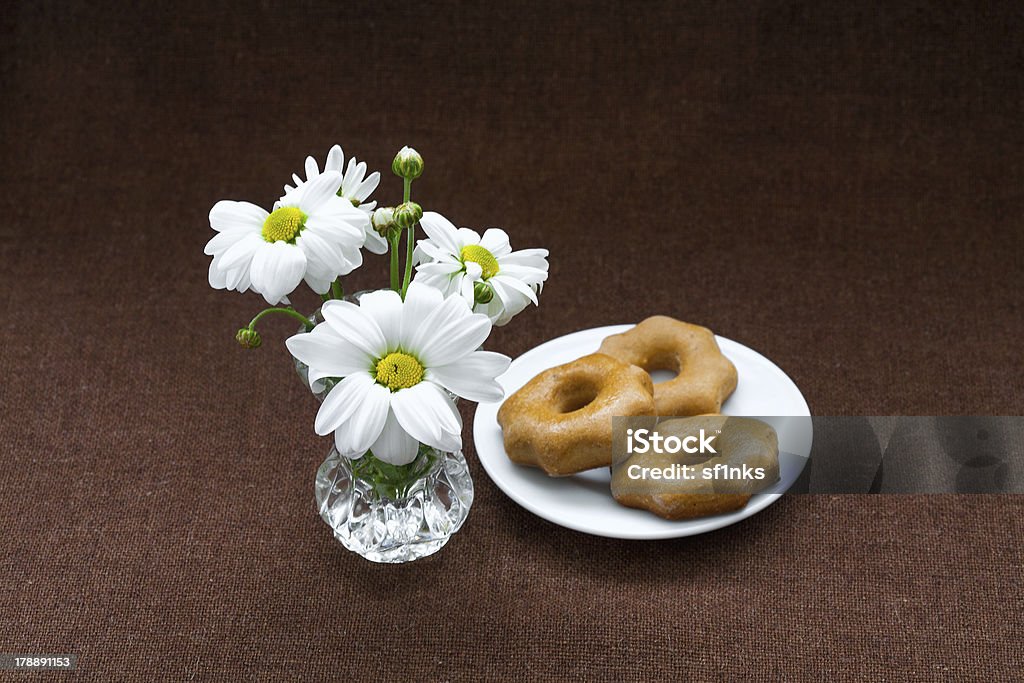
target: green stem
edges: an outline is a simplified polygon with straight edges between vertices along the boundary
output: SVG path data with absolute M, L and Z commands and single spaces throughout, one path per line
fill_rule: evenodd
M 367 452 L 363 457 L 351 462 L 353 475 L 370 483 L 379 497 L 394 500 L 404 497 L 416 482 L 429 474 L 437 461 L 438 454 L 430 448 L 420 445 L 417 459 L 406 465 L 398 466 L 389 464 L 375 457 L 371 452 Z M 421 461 L 420 456 L 425 456 Z
M 414 243 L 415 225 L 406 230 L 406 238 L 407 242 L 405 267 L 401 291 L 400 293 L 403 300 L 405 299 L 411 277 L 412 264 L 414 248 Z M 411 188 L 412 180 L 407 178 L 403 178 L 403 203 L 408 203 L 411 198 Z
M 390 281 L 391 289 L 397 292 L 400 292 L 399 281 L 399 256 L 398 251 L 400 235 L 396 233 L 394 237 L 389 238 L 390 250 Z
M 307 331 L 312 330 L 314 326 L 307 317 L 292 308 L 272 307 L 262 311 L 255 316 L 249 324 L 249 329 L 254 329 L 257 322 L 265 316 L 275 313 L 288 315 L 302 322 Z
M 415 226 L 406 230 L 407 245 L 405 270 L 401 294 L 403 300 L 404 300 L 411 280 L 411 276 L 413 260 L 415 236 Z
M 341 284 L 340 277 L 331 283 L 331 294 L 334 299 L 343 299 L 343 289 Z
M 327 301 L 331 300 L 331 296 L 330 293 L 325 293 L 321 295 L 322 302 L 326 303 Z

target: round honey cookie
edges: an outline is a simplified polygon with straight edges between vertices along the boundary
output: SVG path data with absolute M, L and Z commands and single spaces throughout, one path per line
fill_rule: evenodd
M 589 469 L 612 465 L 612 417 L 654 415 L 653 385 L 649 375 L 640 368 L 601 354 L 592 354 L 540 373 L 507 399 L 498 411 L 497 420 L 502 429 L 506 454 L 515 463 L 540 468 L 550 476 L 565 476 Z
M 687 323 L 665 316 L 654 316 L 643 321 L 628 331 L 607 337 L 597 351 L 651 372 L 657 370 L 668 370 L 678 373 L 674 379 L 653 385 L 656 411 L 659 416 L 689 416 L 719 412 L 723 403 L 737 387 L 738 374 L 734 365 L 721 353 L 713 333 L 707 328 Z

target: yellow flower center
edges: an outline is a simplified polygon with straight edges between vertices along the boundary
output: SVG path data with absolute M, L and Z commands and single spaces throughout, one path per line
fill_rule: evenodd
M 471 261 L 477 263 L 482 268 L 482 276 L 485 280 L 491 278 L 499 272 L 499 265 L 497 260 L 490 251 L 478 245 L 465 245 L 460 252 L 462 262 Z
M 394 391 L 414 386 L 421 381 L 424 373 L 424 368 L 415 358 L 407 354 L 399 352 L 393 352 L 378 361 L 375 369 L 376 381 Z
M 281 241 L 293 243 L 295 238 L 303 229 L 308 216 L 297 207 L 282 207 L 275 210 L 266 218 L 262 230 L 264 240 L 271 243 Z

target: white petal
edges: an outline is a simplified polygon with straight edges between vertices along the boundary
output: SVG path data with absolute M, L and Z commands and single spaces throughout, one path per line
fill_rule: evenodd
M 314 393 L 318 393 L 324 390 L 324 384 L 318 381 L 330 377 L 336 377 L 336 375 L 310 367 L 307 371 L 307 376 L 310 386 Z
M 334 171 L 341 172 L 343 168 L 344 156 L 342 149 L 339 145 L 335 144 L 330 150 L 327 156 L 324 169 L 325 171 Z
M 296 239 L 296 244 L 305 254 L 307 258 L 307 276 L 311 275 L 319 279 L 334 280 L 344 267 L 344 258 L 339 248 L 314 230 L 304 230 Z M 317 293 L 325 293 L 323 290 Z
M 343 455 L 350 456 L 365 453 L 380 436 L 389 412 L 389 405 L 393 395 L 387 388 L 373 382 L 362 396 L 350 418 L 335 431 L 336 442 Z
M 241 293 L 249 289 L 251 283 L 250 278 L 250 271 L 248 267 L 245 267 L 226 272 L 226 285 L 228 289 L 232 289 Z
M 425 212 L 419 222 L 425 233 L 440 248 L 452 254 L 460 254 L 461 246 L 458 242 L 456 227 L 447 219 L 438 213 L 434 212 Z
M 317 414 L 315 422 L 315 432 L 320 435 L 326 435 L 337 429 L 351 418 L 370 391 L 375 382 L 366 371 L 349 375 L 336 384 L 324 399 Z
M 400 294 L 391 290 L 381 290 L 362 295 L 359 300 L 360 309 L 368 314 L 377 324 L 382 333 L 386 343 L 385 354 L 398 348 L 400 338 L 403 304 Z
M 354 191 L 352 198 L 359 200 L 362 204 L 379 185 L 380 177 L 380 173 L 375 171 L 368 176 Z
M 463 424 L 462 418 L 455 404 L 452 400 L 444 400 L 444 406 L 448 411 L 452 418 L 459 427 L 457 432 L 446 434 L 444 443 L 439 448 L 444 451 L 452 452 L 460 450 L 462 446 L 461 432 Z M 446 399 L 450 398 L 446 393 L 445 396 Z
M 447 330 L 458 325 L 460 321 L 470 314 L 469 306 L 457 297 L 447 297 L 441 304 L 435 307 L 403 345 L 407 350 L 418 354 L 420 360 L 430 364 L 428 360 L 431 340 L 443 329 Z
M 452 277 L 449 275 L 417 272 L 414 278 L 414 281 L 434 288 L 442 292 L 442 295 L 446 297 L 451 293 L 452 283 Z
M 231 231 L 219 232 L 213 236 L 204 248 L 205 255 L 214 255 L 225 251 L 238 241 L 248 235 L 254 234 L 252 232 L 237 230 Z
M 501 305 L 494 310 L 488 308 L 487 312 L 491 315 L 496 327 L 501 327 L 508 324 L 513 315 L 517 315 L 529 304 L 529 300 L 517 291 L 506 287 L 507 282 L 492 278 L 489 285 L 495 289 L 496 299 L 501 299 Z
M 245 266 L 247 267 L 224 271 L 226 278 L 225 284 L 229 290 L 235 290 L 239 292 L 244 292 L 249 289 L 250 282 L 249 277 L 249 265 Z
M 448 262 L 434 261 L 436 262 L 423 263 L 416 267 L 416 271 L 425 275 L 444 275 L 448 276 L 462 269 L 462 265 L 457 262 Z
M 497 258 L 511 253 L 511 249 L 507 233 L 503 230 L 499 228 L 489 228 L 484 233 L 479 244 Z
M 468 228 L 459 228 L 457 231 L 457 238 L 460 244 L 459 252 L 461 252 L 461 247 L 468 245 L 479 245 L 481 238 L 478 233 Z
M 315 292 L 322 295 L 328 293 L 333 282 L 336 278 L 332 276 L 326 276 L 310 271 L 308 268 L 303 278 L 304 282 Z
M 417 251 L 421 252 L 423 256 L 433 261 L 458 264 L 461 269 L 461 262 L 455 254 L 451 253 L 432 241 L 428 240 L 422 240 L 418 242 Z M 427 260 L 421 256 L 420 261 Z
M 504 286 L 504 280 L 495 277 L 490 279 L 489 283 L 495 292 L 495 296 L 488 308 L 488 312 L 492 319 L 495 326 L 502 326 L 506 324 L 529 304 L 529 300 L 519 292 Z M 500 302 L 496 307 L 495 301 Z
M 407 291 L 402 313 L 402 320 L 399 341 L 400 346 L 413 352 L 417 349 L 411 345 L 426 318 L 443 303 L 444 297 L 440 290 L 422 283 L 413 281 Z
M 350 199 L 354 197 L 356 188 L 363 182 L 367 168 L 365 162 L 358 162 L 354 159 L 350 159 L 348 167 L 345 173 L 344 181 L 342 187 L 342 192 L 343 196 Z
M 305 229 L 302 234 L 312 231 L 339 246 L 355 248 L 361 247 L 365 239 L 365 233 L 362 228 L 343 218 L 320 215 L 310 215 L 307 220 Z
M 371 215 L 357 207 L 353 206 L 351 202 L 341 197 L 335 199 L 344 207 L 344 215 L 341 217 L 348 223 L 362 230 L 367 231 L 372 229 L 372 224 Z
M 365 213 L 352 205 L 351 201 L 342 196 L 332 195 L 328 195 L 325 202 L 322 202 L 311 215 L 316 215 L 325 217 L 333 221 L 344 221 L 349 223 L 356 227 L 362 228 L 369 218 Z
M 528 284 L 536 284 L 542 282 L 547 279 L 548 275 L 546 269 L 514 264 L 501 264 L 499 272 L 502 275 L 509 276 Z
M 515 302 L 524 298 L 515 292 L 504 287 L 501 281 L 496 277 L 492 277 L 489 283 L 494 291 L 495 295 L 491 302 L 492 306 L 495 300 L 499 301 L 502 308 L 506 307 Z
M 268 244 L 257 234 L 249 233 L 235 243 L 221 254 L 220 268 L 224 270 L 233 270 L 239 268 L 248 268 L 255 252 L 261 247 Z
M 307 182 L 320 175 L 320 169 L 315 159 L 311 156 L 307 156 L 304 167 Z
M 504 395 L 501 385 L 496 381 L 497 377 L 506 371 L 510 363 L 510 358 L 502 354 L 485 351 L 476 351 L 452 364 L 428 368 L 425 374 L 425 378 L 440 385 L 465 399 L 478 402 L 500 400 Z
M 343 247 L 342 252 L 344 256 L 346 265 L 345 269 L 338 273 L 340 275 L 345 275 L 360 267 L 362 263 L 362 252 L 357 248 L 351 248 Z
M 492 326 L 491 322 L 486 316 L 472 313 L 466 301 L 461 297 L 452 296 L 445 300 L 443 305 L 424 322 L 424 332 L 418 340 L 418 345 L 410 347 L 424 364 L 431 367 L 449 364 L 463 358 L 478 348 L 489 336 Z
M 219 232 L 259 230 L 269 214 L 264 209 L 248 202 L 223 200 L 216 203 L 209 213 L 210 224 L 213 229 Z
M 296 205 L 304 212 L 311 215 L 316 213 L 320 208 L 332 198 L 338 199 L 336 193 L 341 184 L 341 175 L 336 172 L 326 172 L 309 181 L 287 197 L 286 201 L 297 202 L 289 205 Z
M 496 294 L 488 304 L 479 304 L 474 307 L 474 312 L 487 315 L 495 327 L 501 326 L 500 320 L 504 310 L 504 305 Z
M 380 255 L 386 253 L 388 249 L 388 244 L 387 240 L 370 227 L 366 231 L 366 237 L 364 245 L 365 248 L 372 253 Z
M 346 341 L 334 332 L 330 325 L 320 324 L 308 333 L 300 333 L 286 339 L 286 346 L 291 354 L 297 359 L 327 376 L 344 377 L 359 372 L 369 372 L 373 365 L 375 358 L 362 349 Z
M 421 382 L 411 388 L 399 390 L 392 395 L 391 404 L 399 423 L 415 439 L 432 447 L 445 449 L 451 445 L 454 437 L 458 435 L 461 445 L 461 420 L 457 418 L 450 397 L 439 387 L 429 382 Z
M 252 287 L 264 297 L 266 301 L 272 305 L 279 302 L 296 288 L 302 280 L 306 266 L 306 258 L 302 250 L 295 246 L 282 241 L 271 243 L 265 243 L 256 249 L 252 257 L 251 270 Z
M 370 449 L 375 457 L 379 459 L 394 465 L 405 465 L 411 462 L 416 458 L 419 448 L 419 442 L 408 434 L 398 421 L 393 409 L 389 409 L 387 419 L 381 434 L 373 444 Z
M 548 266 L 546 259 L 549 254 L 548 250 L 544 249 L 526 249 L 520 250 L 502 256 L 499 261 L 499 264 L 509 263 L 538 267 L 547 270 Z
M 321 312 L 327 323 L 337 335 L 374 358 L 380 358 L 386 355 L 388 345 L 383 333 L 375 320 L 365 311 L 358 306 L 349 302 L 338 300 L 334 300 L 324 303 Z
M 220 256 L 215 256 L 210 263 L 208 274 L 208 281 L 211 287 L 217 289 L 223 289 L 227 288 L 227 276 L 226 272 L 220 268 L 219 260 Z
M 459 295 L 464 299 L 471 308 L 475 306 L 475 294 L 474 281 L 467 276 L 456 276 L 455 281 L 457 285 Z
M 468 261 L 465 263 L 466 277 L 472 282 L 474 282 L 481 279 L 483 274 L 482 266 L 478 263 L 473 261 Z
M 505 276 L 499 273 L 489 281 L 493 284 L 497 280 L 500 284 L 518 292 L 527 298 L 536 305 L 538 305 L 538 300 L 533 288 L 517 279 L 513 277 Z

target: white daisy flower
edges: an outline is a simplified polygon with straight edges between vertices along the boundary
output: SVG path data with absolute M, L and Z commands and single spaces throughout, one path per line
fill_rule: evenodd
M 418 265 L 415 280 L 440 289 L 445 295 L 458 294 L 474 307 L 474 312 L 486 314 L 496 326 L 505 325 L 529 303 L 538 304 L 537 298 L 548 275 L 547 249 L 529 249 L 512 252 L 507 234 L 499 228 L 489 228 L 482 236 L 468 228 L 457 228 L 448 220 L 436 212 L 426 212 L 419 222 L 429 239 L 419 240 L 417 248 Z
M 367 214 L 368 220 L 376 206 L 376 201 L 366 202 L 370 195 L 378 186 L 380 179 L 380 173 L 375 171 L 366 177 L 367 166 L 365 162 L 359 162 L 354 158 L 349 159 L 348 166 L 344 169 L 344 155 L 341 147 L 336 144 L 330 150 L 325 161 L 324 172 L 335 171 L 342 174 L 343 182 L 337 193 Z M 286 194 L 319 176 L 321 172 L 317 162 L 312 156 L 307 156 L 304 167 L 306 175 L 305 181 L 297 174 L 292 175 L 294 186 L 287 183 L 284 187 Z M 367 235 L 364 246 L 373 253 L 378 254 L 386 253 L 388 246 L 387 240 L 374 231 L 368 222 L 366 229 Z
M 342 183 L 341 174 L 329 171 L 284 196 L 270 213 L 251 203 L 225 200 L 218 202 L 210 212 L 210 225 L 218 233 L 205 246 L 205 254 L 213 256 L 208 280 L 214 288 L 234 289 L 241 292 L 251 289 L 261 294 L 271 306 L 287 299 L 303 279 L 316 293 L 326 293 L 335 279 L 350 272 L 361 265 L 367 215 L 336 194 Z
M 333 432 L 338 451 L 345 457 L 358 458 L 368 451 L 381 460 L 397 465 L 409 464 L 417 455 L 419 442 L 447 452 L 461 449 L 462 421 L 449 392 L 473 401 L 498 401 L 504 394 L 495 378 L 508 368 L 511 359 L 501 354 L 477 350 L 489 335 L 492 325 L 486 315 L 474 314 L 460 297 L 444 298 L 439 290 L 416 282 L 410 284 L 405 301 L 394 291 L 384 290 L 362 295 L 358 305 L 340 300 L 327 301 L 321 309 L 325 320 L 310 332 L 288 338 L 286 345 L 294 357 L 309 366 L 310 382 L 326 377 L 342 377 L 325 398 L 315 419 L 315 431 L 322 436 Z

